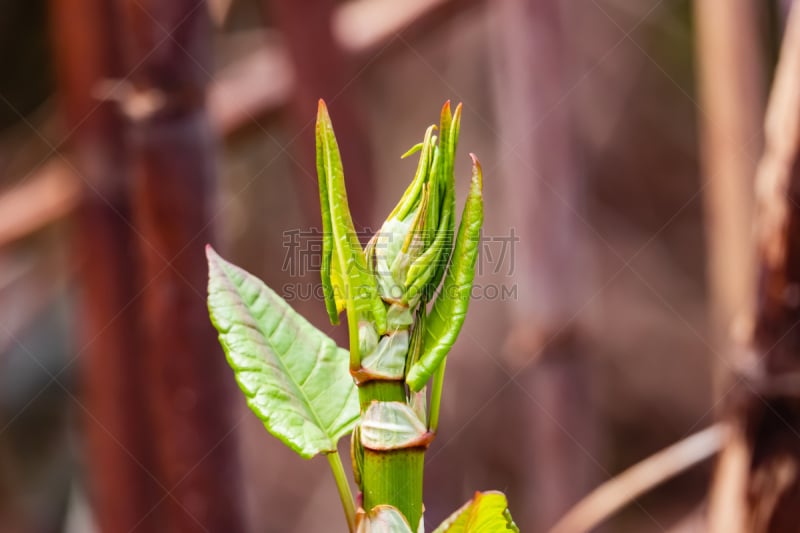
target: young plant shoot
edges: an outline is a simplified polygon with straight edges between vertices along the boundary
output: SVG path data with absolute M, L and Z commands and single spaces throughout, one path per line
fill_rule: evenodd
M 472 287 L 483 215 L 481 164 L 472 153 L 472 179 L 456 233 L 454 162 L 461 117 L 461 104 L 452 113 L 449 101 L 442 108 L 439 125 L 427 128 L 423 140 L 402 157 L 420 154 L 414 179 L 366 248 L 362 249 L 349 212 L 343 170 L 336 138 L 326 106 L 320 99 L 316 127 L 316 154 L 323 227 L 322 284 L 326 308 L 333 325 L 345 311 L 349 334 L 348 352 L 294 311 L 289 304 L 257 278 L 221 258 L 211 247 L 206 248 L 209 266 L 208 304 L 211 320 L 248 405 L 271 433 L 304 458 L 326 454 L 336 481 L 350 532 L 423 533 L 423 457 L 437 431 L 446 359 L 464 321 Z M 479 493 L 438 527 L 434 533 L 519 532 L 509 513 L 505 496 L 497 492 Z M 336 447 L 340 437 L 350 433 L 353 476 L 361 494 L 355 503 Z

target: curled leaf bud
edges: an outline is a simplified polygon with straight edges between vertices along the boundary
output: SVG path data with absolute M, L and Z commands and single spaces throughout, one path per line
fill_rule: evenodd
M 414 309 L 423 297 L 427 300 L 438 285 L 449 257 L 452 244 L 454 184 L 452 167 L 460 108 L 454 121 L 448 104 L 443 108 L 440 128 L 441 138 L 434 135 L 436 127 L 432 125 L 427 129 L 423 142 L 412 148 L 406 155 L 420 151 L 417 173 L 401 199 L 372 240 L 367 259 L 372 262 L 378 285 L 378 292 L 384 301 Z

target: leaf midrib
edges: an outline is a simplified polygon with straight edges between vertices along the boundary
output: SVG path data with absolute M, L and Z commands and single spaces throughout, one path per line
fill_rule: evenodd
M 288 306 L 283 309 L 281 317 L 270 335 L 265 332 L 261 320 L 250 311 L 249 306 L 245 306 L 246 311 L 253 319 L 257 327 L 257 331 L 266 339 L 269 344 L 268 348 L 272 351 L 282 370 L 301 397 L 307 408 L 305 409 L 311 416 L 312 420 L 322 432 L 328 441 L 331 448 L 335 448 L 335 443 L 329 434 L 329 427 L 322 423 L 315 411 L 310 408 L 312 404 L 302 387 L 297 382 L 294 377 L 289 371 L 278 351 L 273 346 L 271 340 L 271 336 L 280 326 L 289 310 Z M 241 292 L 240 287 L 232 278 L 226 265 L 222 265 L 221 269 L 225 275 L 225 281 L 234 291 L 242 301 L 246 301 L 245 295 Z M 320 349 L 324 349 L 325 339 L 321 339 L 320 344 Z M 247 327 L 253 327 L 238 321 L 236 322 Z M 298 318 L 305 320 L 299 314 Z M 271 297 L 267 291 L 267 298 Z M 264 284 L 264 288 L 268 289 Z M 312 374 L 314 366 L 312 366 Z

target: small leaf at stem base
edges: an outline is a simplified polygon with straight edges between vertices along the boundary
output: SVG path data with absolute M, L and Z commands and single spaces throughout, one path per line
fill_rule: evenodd
M 486 492 L 477 492 L 472 499 L 443 522 L 433 533 L 495 533 L 508 532 L 519 533 L 519 529 L 513 521 L 509 511 L 505 495 L 496 491 L 488 491 Z
M 399 510 L 389 505 L 379 505 L 367 512 L 362 509 L 358 512 L 356 520 L 356 533 L 413 533 L 413 532 L 406 519 Z

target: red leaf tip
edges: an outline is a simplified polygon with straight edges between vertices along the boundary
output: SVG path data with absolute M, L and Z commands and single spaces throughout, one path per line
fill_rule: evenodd
M 472 178 L 473 182 L 477 182 L 478 186 L 482 190 L 483 181 L 483 177 L 481 164 L 477 157 L 474 153 L 469 153 L 470 158 L 472 159 L 473 169 Z

